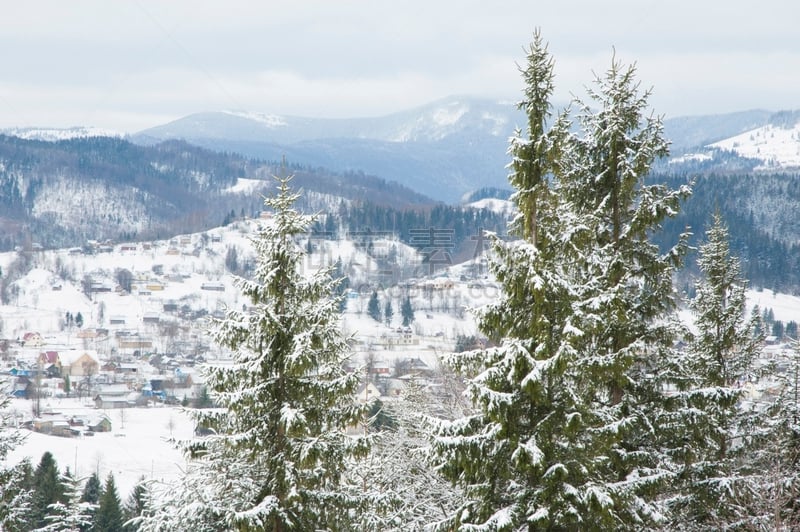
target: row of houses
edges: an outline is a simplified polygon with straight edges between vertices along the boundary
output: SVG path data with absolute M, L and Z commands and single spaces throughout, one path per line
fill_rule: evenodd
M 108 416 L 104 414 L 98 414 L 88 417 L 67 417 L 57 413 L 49 413 L 38 418 L 27 421 L 23 423 L 23 427 L 33 431 L 45 434 L 62 437 L 73 437 L 90 436 L 98 432 L 110 432 L 112 428 L 112 423 Z

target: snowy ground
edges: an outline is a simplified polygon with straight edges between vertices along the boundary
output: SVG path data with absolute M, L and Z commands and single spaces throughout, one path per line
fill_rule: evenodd
M 762 312 L 767 309 L 772 309 L 774 314 L 775 319 L 781 321 L 785 324 L 791 321 L 800 322 L 800 297 L 777 293 L 770 290 L 757 291 L 755 290 L 747 290 L 748 311 L 752 310 L 753 305 L 757 305 Z
M 7 458 L 7 463 L 16 463 L 29 456 L 34 469 L 45 451 L 53 453 L 61 471 L 68 467 L 80 478 L 86 477 L 98 471 L 102 482 L 109 473 L 113 472 L 121 498 L 125 499 L 140 478 L 163 480 L 177 478 L 186 461 L 175 445 L 175 441 L 190 439 L 193 434 L 193 425 L 184 411 L 177 407 L 154 407 L 150 408 L 131 408 L 105 411 L 112 423 L 112 432 L 98 433 L 91 437 L 65 438 L 22 430 L 26 437 L 24 444 L 13 451 Z M 51 409 L 68 417 L 95 416 L 102 412 L 75 399 L 49 400 L 42 404 L 43 409 Z M 32 402 L 24 400 L 13 400 L 12 409 L 29 417 Z

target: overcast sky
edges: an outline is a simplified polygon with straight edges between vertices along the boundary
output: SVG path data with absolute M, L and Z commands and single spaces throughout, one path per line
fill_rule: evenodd
M 636 62 L 641 84 L 653 87 L 652 109 L 669 117 L 756 109 L 800 109 L 800 4 L 793 0 L 666 1 L 632 0 L 594 1 L 363 0 L 279 1 L 128 0 L 27 1 L 7 2 L 0 20 L 0 127 L 45 126 L 49 127 L 94 126 L 130 133 L 196 112 L 228 109 L 301 116 L 330 117 L 376 116 L 409 108 L 451 95 L 472 95 L 517 101 L 522 87 L 516 64 L 522 64 L 534 29 L 539 27 L 556 61 L 557 98 L 566 101 L 610 65 L 613 50 L 624 63 Z

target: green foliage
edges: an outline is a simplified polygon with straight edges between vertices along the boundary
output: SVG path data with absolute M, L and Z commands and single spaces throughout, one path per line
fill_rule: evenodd
M 377 322 L 381 322 L 381 311 L 377 291 L 373 291 L 368 302 L 367 311 L 368 315 Z
M 28 532 L 33 526 L 31 511 L 32 496 L 34 487 L 33 477 L 34 471 L 29 459 L 25 458 L 20 464 L 13 468 L 3 470 L 0 474 L 0 528 L 12 532 Z
M 730 255 L 728 230 L 717 212 L 706 234 L 707 241 L 700 246 L 698 262 L 703 278 L 696 283 L 696 296 L 690 303 L 697 330 L 687 348 L 686 356 L 676 360 L 685 378 L 675 381 L 676 392 L 670 400 L 677 405 L 664 436 L 674 441 L 672 459 L 678 469 L 670 503 L 673 519 L 670 526 L 677 528 L 688 526 L 711 529 L 721 529 L 741 523 L 747 518 L 747 498 L 755 486 L 746 464 L 752 459 L 749 438 L 758 434 L 760 416 L 742 403 L 745 393 L 743 385 L 759 373 L 755 365 L 760 353 L 763 338 L 755 333 L 761 318 L 757 315 L 746 316 L 745 284 L 738 259 Z
M 48 514 L 46 518 L 49 523 L 46 527 L 39 529 L 43 532 L 55 532 L 59 531 L 72 532 L 85 532 L 90 530 L 93 524 L 95 511 L 97 508 L 96 504 L 81 501 L 80 481 L 71 474 L 68 468 L 63 477 L 63 481 L 65 488 L 66 503 L 58 502 L 51 504 L 48 508 Z
M 466 335 L 461 334 L 457 335 L 454 350 L 455 353 L 459 353 L 476 349 L 480 347 L 480 340 L 478 336 L 474 335 Z
M 132 490 L 123 508 L 125 522 L 137 518 L 143 514 L 146 508 L 148 496 L 145 477 L 141 477 Z M 131 524 L 124 527 L 125 532 L 133 532 L 139 529 L 137 524 Z
M 433 448 L 443 475 L 464 488 L 468 501 L 440 526 L 444 529 L 504 530 L 533 529 L 632 529 L 656 524 L 659 509 L 658 490 L 664 479 L 665 462 L 652 429 L 663 405 L 657 367 L 672 354 L 676 331 L 669 321 L 675 305 L 671 278 L 686 248 L 681 242 L 662 256 L 648 238 L 666 216 L 673 215 L 688 192 L 643 183 L 654 159 L 667 153 L 660 120 L 644 117 L 648 93 L 640 95 L 632 67 L 624 68 L 617 60 L 589 92 L 591 103 L 577 102 L 580 134 L 574 134 L 568 114 L 549 121 L 553 78 L 553 62 L 538 31 L 534 36 L 522 74 L 526 82 L 525 97 L 520 106 L 528 116 L 527 138 L 516 137 L 511 140 L 513 197 L 520 212 L 509 228 L 523 240 L 508 242 L 495 239 L 490 267 L 503 290 L 498 302 L 488 305 L 479 316 L 480 331 L 499 346 L 452 354 L 445 361 L 465 378 L 476 412 L 461 419 L 439 422 Z
M 783 339 L 784 335 L 784 325 L 781 320 L 777 320 L 773 322 L 771 334 L 779 340 Z
M 49 512 L 49 505 L 56 503 L 67 504 L 66 488 L 62 481 L 55 459 L 50 452 L 45 452 L 33 474 L 33 492 L 31 514 L 31 521 L 35 527 L 44 527 L 47 523 L 47 516 Z
M 344 313 L 347 307 L 346 294 L 350 287 L 350 279 L 345 275 L 341 259 L 337 257 L 332 274 L 332 277 L 336 283 L 333 290 L 333 294 L 338 302 L 339 313 Z
M 410 298 L 410 296 L 406 296 L 402 303 L 401 307 L 401 311 L 402 323 L 403 327 L 409 327 L 414 320 L 414 310 Z
M 262 226 L 253 242 L 258 260 L 252 280 L 238 278 L 234 281 L 251 303 L 250 309 L 229 311 L 225 319 L 215 322 L 214 339 L 233 354 L 232 364 L 208 366 L 206 380 L 212 398 L 220 409 L 192 411 L 198 426 L 214 428 L 216 435 L 191 442 L 186 449 L 193 458 L 180 486 L 158 495 L 155 507 L 143 517 L 144 528 L 195 530 L 286 530 L 345 529 L 354 501 L 337 491 L 346 459 L 365 450 L 362 438 L 345 435 L 345 429 L 361 420 L 365 410 L 354 401 L 360 376 L 342 370 L 350 351 L 340 331 L 338 302 L 332 297 L 334 282 L 328 269 L 307 274 L 301 271 L 305 252 L 298 242 L 312 221 L 292 208 L 299 195 L 290 191 L 288 178 L 279 178 L 277 196 L 265 199 L 265 206 L 275 212 L 272 220 Z
M 97 473 L 95 472 L 87 479 L 81 498 L 81 502 L 87 502 L 95 504 L 99 504 L 102 491 L 102 487 Z
M 792 320 L 787 323 L 784 331 L 786 336 L 790 339 L 794 340 L 798 340 L 798 326 L 797 322 Z
M 239 274 L 240 272 L 239 268 L 238 251 L 236 246 L 229 246 L 227 249 L 225 259 L 225 265 L 229 272 L 233 274 Z
M 109 473 L 102 492 L 99 503 L 99 507 L 95 516 L 92 528 L 92 532 L 120 532 L 123 528 L 124 518 L 120 501 L 114 481 L 113 474 Z
M 130 294 L 132 287 L 133 275 L 128 269 L 120 268 L 115 271 L 115 275 L 117 282 L 122 290 Z
M 391 322 L 394 315 L 394 312 L 392 306 L 391 301 L 387 299 L 386 304 L 385 302 L 383 314 L 384 320 L 387 326 L 391 326 Z
M 384 403 L 377 399 L 370 403 L 368 414 L 369 425 L 370 429 L 377 431 L 388 430 L 392 430 L 396 428 L 397 424 L 396 420 L 384 409 Z

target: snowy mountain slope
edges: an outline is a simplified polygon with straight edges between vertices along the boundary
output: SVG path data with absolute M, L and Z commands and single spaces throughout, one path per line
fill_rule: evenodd
M 478 209 L 487 209 L 491 211 L 505 216 L 511 218 L 515 211 L 514 203 L 508 200 L 504 200 L 495 198 L 486 198 L 466 204 L 467 207 Z
M 282 170 L 279 164 L 253 160 L 237 155 L 206 150 L 181 141 L 168 141 L 152 146 L 136 145 L 122 138 L 94 137 L 45 142 L 0 135 L 0 251 L 36 242 L 46 247 L 67 247 L 81 245 L 88 239 L 153 238 L 161 235 L 200 230 L 241 215 L 257 216 L 262 207 L 263 196 L 274 184 L 273 175 L 285 171 L 295 174 L 294 185 L 304 190 L 302 209 L 321 210 L 338 207 L 342 201 L 357 200 L 403 208 L 414 205 L 431 205 L 434 201 L 401 185 L 363 174 L 338 174 L 319 168 L 304 168 L 294 164 L 290 170 Z
M 137 142 L 146 143 L 179 138 L 210 149 L 222 149 L 268 160 L 278 160 L 285 155 L 291 160 L 341 171 L 359 170 L 401 183 L 438 200 L 454 203 L 464 194 L 483 187 L 507 188 L 508 138 L 518 129 L 525 130 L 526 118 L 514 103 L 467 97 L 451 97 L 417 108 L 380 117 L 343 119 L 323 119 L 242 112 L 199 113 L 139 133 L 131 137 Z M 689 150 L 734 136 L 764 125 L 770 117 L 770 111 L 754 110 L 722 115 L 669 118 L 664 121 L 666 135 L 671 141 L 674 158 L 670 170 L 682 165 L 692 171 L 699 165 Z M 758 163 L 738 162 L 731 166 L 726 160 L 721 163 L 709 155 L 713 161 L 701 163 L 734 171 L 749 170 Z M 690 159 L 682 159 L 689 151 Z
M 133 141 L 146 143 L 179 138 L 210 149 L 225 150 L 269 160 L 280 160 L 284 155 L 290 160 L 343 172 L 358 170 L 400 183 L 438 200 L 454 202 L 464 193 L 486 185 L 506 186 L 507 140 L 517 128 L 525 128 L 525 117 L 513 104 L 466 97 L 445 99 L 418 108 L 381 117 L 344 119 L 323 119 L 236 112 L 203 113 L 191 115 L 168 124 L 140 132 L 132 137 Z
M 751 110 L 717 115 L 703 115 L 668 118 L 664 120 L 664 127 L 666 138 L 670 140 L 672 153 L 681 154 L 688 150 L 707 145 L 751 130 L 766 124 L 773 113 L 765 110 Z
M 800 123 L 796 123 L 789 127 L 785 127 L 769 124 L 712 144 L 709 147 L 732 151 L 743 157 L 760 160 L 762 164 L 755 169 L 760 170 L 793 170 L 800 169 Z
M 730 124 L 739 127 L 751 124 L 747 127 L 717 138 L 706 137 L 707 143 L 702 148 L 680 149 L 673 150 L 673 156 L 668 163 L 673 169 L 682 168 L 687 170 L 746 171 L 794 172 L 800 169 L 800 111 L 782 111 L 760 119 L 760 112 L 754 112 L 742 116 L 740 121 Z M 720 129 L 716 133 L 720 133 L 724 130 Z
M 193 114 L 164 125 L 142 131 L 133 136 L 134 140 L 161 139 L 186 139 L 211 138 L 255 142 L 288 144 L 312 140 L 341 138 L 366 139 L 390 142 L 419 142 L 438 141 L 450 136 L 468 131 L 474 133 L 480 132 L 505 139 L 518 127 L 524 127 L 525 116 L 512 104 L 468 97 L 443 99 L 421 107 L 380 117 L 343 119 L 326 119 L 234 111 L 213 112 Z
M 122 137 L 123 135 L 112 130 L 93 127 L 74 127 L 72 128 L 12 128 L 0 130 L 0 134 L 22 138 L 28 140 L 37 140 L 50 142 L 54 142 L 78 138 L 101 137 Z

